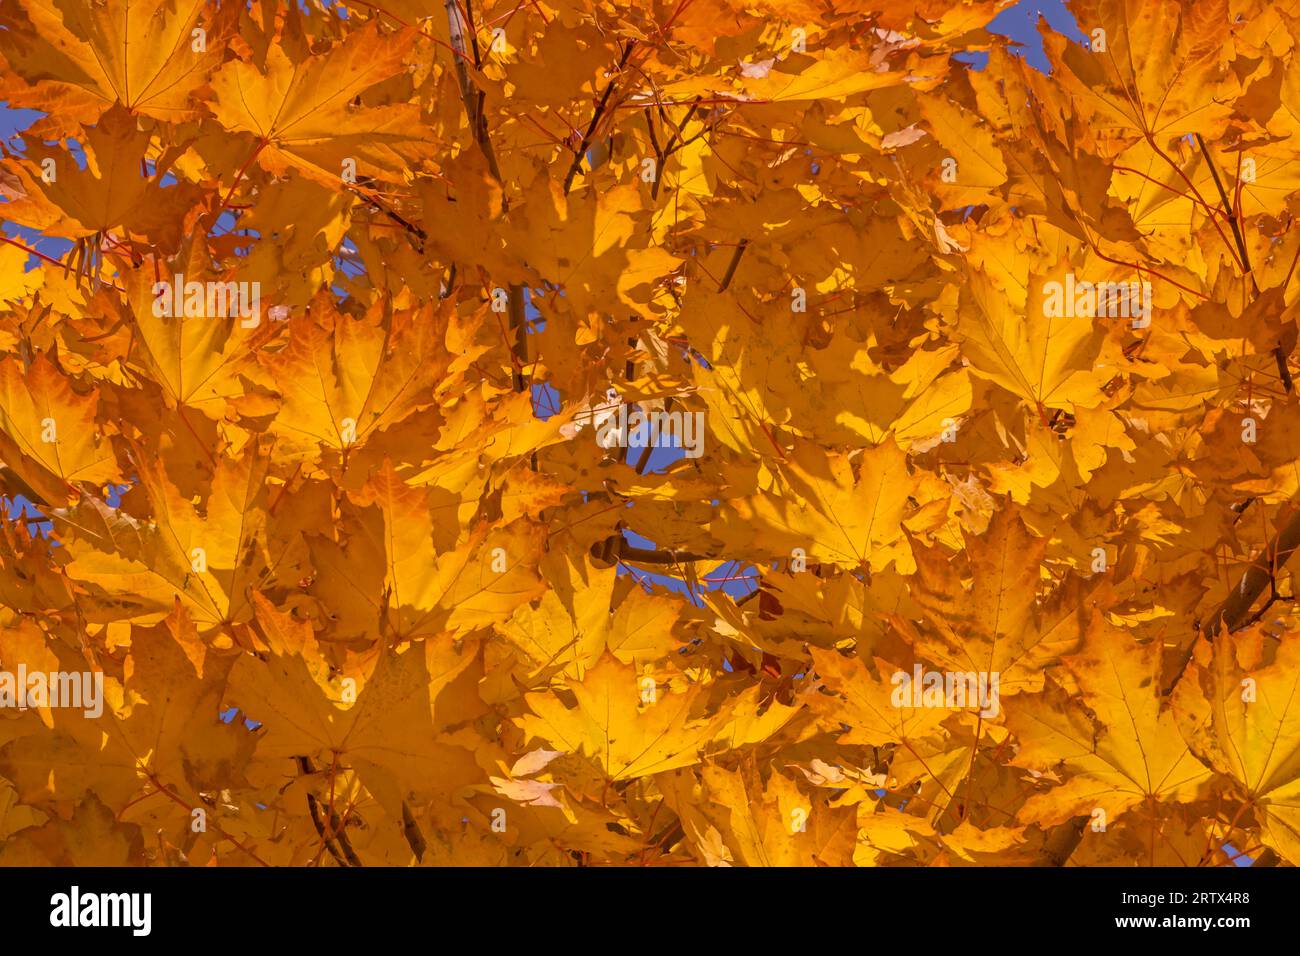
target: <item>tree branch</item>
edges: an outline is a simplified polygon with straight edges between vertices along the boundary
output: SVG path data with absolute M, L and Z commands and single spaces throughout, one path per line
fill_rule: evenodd
M 736 247 L 735 251 L 727 269 L 721 281 L 720 281 L 718 290 L 720 293 L 726 291 L 733 279 L 749 241 L 747 238 L 742 238 Z
M 456 54 L 455 65 L 462 100 L 474 139 L 485 158 L 494 179 L 504 187 L 499 165 L 491 141 L 485 117 L 481 109 L 482 99 L 471 81 L 467 64 L 470 60 L 466 38 L 467 33 L 473 36 L 473 23 L 466 23 L 455 0 L 445 0 L 452 48 Z M 515 283 L 509 286 L 508 308 L 509 320 L 513 335 L 511 350 L 515 360 L 513 383 L 515 392 L 524 392 L 528 385 L 523 370 L 528 365 L 527 325 L 523 284 Z M 503 192 L 503 210 L 508 210 L 508 201 Z M 476 50 L 473 62 L 479 62 Z M 467 13 L 473 9 L 467 6 Z
M 1210 618 L 1199 635 L 1211 640 L 1225 629 L 1230 632 L 1248 622 L 1250 609 L 1269 583 L 1274 580 L 1275 569 L 1279 569 L 1286 564 L 1300 545 L 1300 508 L 1277 535 L 1271 546 L 1262 550 L 1245 572 L 1228 597 Z M 1194 638 L 1182 653 L 1172 676 L 1163 693 L 1166 697 L 1173 691 L 1189 664 L 1198 638 Z
M 312 793 L 307 792 L 307 801 L 310 815 L 314 825 L 326 847 L 340 866 L 362 867 L 362 863 L 357 856 L 343 828 L 342 822 L 336 813 L 330 810 L 330 815 L 328 833 L 321 819 L 320 802 Z M 311 775 L 316 772 L 309 757 L 301 756 L 297 758 L 302 774 Z
M 599 560 L 612 564 L 622 561 L 628 561 L 640 564 L 669 565 L 704 560 L 715 560 L 709 556 L 686 551 L 666 549 L 648 549 L 631 546 L 621 534 L 614 534 L 592 545 L 590 553 Z
M 1079 816 L 1050 830 L 1044 845 L 1044 855 L 1038 866 L 1063 867 L 1081 842 L 1089 817 Z
M 403 799 L 401 808 L 402 814 L 403 833 L 418 862 L 422 862 L 423 856 L 427 847 L 427 842 L 407 802 Z
M 636 39 L 631 39 L 627 43 L 616 67 L 616 71 L 603 91 L 590 123 L 582 138 L 571 165 L 564 178 L 563 191 L 566 197 L 571 188 L 573 180 L 581 169 L 582 162 L 589 148 L 594 134 L 608 107 L 609 102 L 618 80 L 636 44 Z
M 1254 275 L 1235 206 L 1228 199 L 1216 166 L 1211 157 L 1201 135 L 1197 133 L 1195 137 L 1201 152 L 1209 169 L 1223 205 L 1223 209 L 1235 241 L 1238 256 L 1245 274 L 1249 278 L 1257 296 L 1260 290 Z M 1281 381 L 1286 392 L 1290 393 L 1294 387 L 1288 364 L 1288 357 L 1283 350 L 1282 345 L 1277 345 L 1273 350 Z
M 1245 623 L 1251 607 L 1274 577 L 1275 569 L 1284 566 L 1300 544 L 1300 510 L 1297 510 L 1278 534 L 1271 546 L 1260 553 L 1243 574 L 1237 587 L 1211 619 L 1204 632 L 1207 637 L 1212 638 L 1223 628 L 1232 631 Z
M 682 147 L 677 144 L 684 130 L 697 110 L 701 97 L 697 96 L 680 124 L 676 127 L 659 156 L 655 177 L 651 189 L 651 198 L 656 200 L 668 158 L 676 151 Z

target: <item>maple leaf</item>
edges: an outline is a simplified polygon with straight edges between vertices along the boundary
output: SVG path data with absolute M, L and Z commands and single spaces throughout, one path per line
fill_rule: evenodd
M 1224 639 L 1198 648 L 1195 672 L 1178 685 L 1174 701 L 1179 726 L 1195 752 L 1209 766 L 1233 781 L 1261 819 L 1260 839 L 1290 862 L 1300 856 L 1300 758 L 1294 746 L 1295 691 L 1300 672 L 1297 668 L 1295 642 L 1283 639 L 1271 661 L 1264 661 L 1265 638 L 1258 628 L 1242 636 L 1240 649 L 1233 650 Z
M 38 826 L 33 826 L 17 831 L 0 852 L 0 866 L 65 866 L 92 867 L 140 865 L 143 861 L 144 837 L 138 825 L 118 823 L 111 810 L 97 797 L 92 795 L 77 806 L 71 819 L 65 820 L 56 817 Z
M 922 636 L 916 640 L 917 652 L 958 672 L 998 673 L 1001 694 L 1041 689 L 1046 671 L 1064 654 L 1076 649 L 1087 626 L 1086 600 L 1077 581 L 1063 587 L 1047 601 L 1040 601 L 1038 594 L 1042 585 L 1041 564 L 1048 542 L 1032 536 L 1014 514 L 1005 511 L 994 516 L 985 534 L 967 541 L 966 553 L 974 577 L 969 588 L 953 589 L 951 556 L 937 549 L 919 553 L 915 597 L 936 637 Z
M 1086 121 L 1116 125 L 1149 134 L 1184 134 L 1193 129 L 1217 137 L 1230 114 L 1225 104 L 1206 99 L 1204 90 L 1224 87 L 1225 98 L 1231 95 L 1232 83 L 1223 46 L 1229 19 L 1226 0 L 1215 0 L 1189 7 L 1170 0 L 1137 3 L 1133 0 L 1087 0 L 1079 5 L 1077 16 L 1091 31 L 1100 28 L 1106 56 L 1089 56 L 1089 51 L 1068 47 L 1053 37 L 1061 59 L 1069 68 L 1063 84 L 1068 92 L 1083 98 L 1077 107 Z M 1159 63 L 1178 62 L 1176 70 L 1164 69 Z
M 602 572 L 587 568 L 585 581 L 574 575 L 572 594 L 565 599 L 558 590 L 547 590 L 536 607 L 522 604 L 501 630 L 504 635 L 522 651 L 538 670 L 563 669 L 581 681 L 585 670 L 593 666 L 607 650 L 624 663 L 659 660 L 679 643 L 672 635 L 682 610 L 672 599 L 649 595 L 638 587 L 627 592 L 612 610 L 617 577 L 613 571 Z
M 277 439 L 277 456 L 303 458 L 327 448 L 336 452 L 363 447 L 370 436 L 435 403 L 436 394 L 453 382 L 456 369 L 480 353 L 471 347 L 459 356 L 446 353 L 435 359 L 429 354 L 440 346 L 456 341 L 449 309 L 401 315 L 390 323 L 381 322 L 379 306 L 360 322 L 338 314 L 326 300 L 316 300 L 325 317 L 293 317 L 288 325 L 289 341 L 281 351 L 260 353 L 258 358 L 275 383 L 281 383 L 280 406 L 269 427 Z
M 255 366 L 256 343 L 266 338 L 270 323 L 249 326 L 240 321 L 222 320 L 212 316 L 164 315 L 155 306 L 154 284 L 138 271 L 128 281 L 128 302 L 117 307 L 134 329 L 129 354 L 122 359 L 133 373 L 138 370 L 140 380 L 160 389 L 168 404 L 190 406 L 213 420 L 224 416 L 227 402 L 244 395 L 248 374 Z M 185 420 L 177 424 L 189 432 L 196 427 Z M 189 275 L 206 273 L 190 266 Z
M 264 505 L 266 462 L 251 451 L 241 460 L 224 460 L 219 467 L 203 510 L 183 498 L 160 464 L 140 455 L 137 464 L 141 492 L 149 497 L 153 518 L 148 525 L 111 510 L 95 499 L 84 503 L 68 516 L 69 576 L 88 585 L 119 615 L 124 609 L 115 596 L 124 592 L 133 595 L 127 620 L 155 623 L 170 611 L 174 597 L 180 600 L 203 630 L 225 626 L 250 614 L 250 589 L 266 568 L 267 561 Z
M 811 559 L 849 567 L 868 566 L 875 572 L 893 564 L 904 574 L 916 570 L 903 522 L 910 516 L 909 499 L 929 504 L 936 493 L 935 486 L 909 474 L 905 455 L 891 439 L 876 448 L 866 450 L 855 460 L 820 455 L 807 446 L 797 452 L 781 473 L 788 486 L 762 493 L 745 502 L 737 502 L 737 513 L 751 535 L 755 524 L 771 536 L 775 552 L 786 552 L 801 545 Z M 805 505 L 794 507 L 790 504 L 792 493 Z
M 128 0 L 113 4 L 72 5 L 44 0 L 23 0 L 5 17 L 5 29 L 11 33 L 3 53 L 10 72 L 4 87 L 6 98 L 15 104 L 60 114 L 62 118 L 92 123 L 109 107 L 118 102 L 130 111 L 173 122 L 191 119 L 205 111 L 196 96 L 210 73 L 220 62 L 235 17 L 225 8 L 213 16 L 202 0 L 175 3 L 164 0 Z
M 610 781 L 617 781 L 662 772 L 699 762 L 702 748 L 712 735 L 714 722 L 691 714 L 703 688 L 694 684 L 680 692 L 655 693 L 653 702 L 643 702 L 644 683 L 635 669 L 607 654 L 577 682 L 567 682 L 577 706 L 568 708 L 550 693 L 528 694 L 524 699 L 533 713 L 518 720 L 521 727 L 530 737 L 538 737 L 569 752 L 580 752 L 595 762 Z
M 988 276 L 976 272 L 968 288 L 968 303 L 957 330 L 975 373 L 987 377 L 1038 408 L 1093 407 L 1102 400 L 1101 386 L 1112 376 L 1104 370 L 1091 367 L 1099 350 L 1104 331 L 1087 316 L 1048 316 L 1046 305 L 1046 277 L 1030 277 L 1027 286 L 1031 291 L 1026 300 L 1012 301 L 1010 291 L 1000 291 Z M 1022 306 L 1024 314 L 1018 314 L 1017 303 Z
M 79 240 L 116 230 L 141 237 L 165 249 L 177 248 L 191 214 L 189 206 L 196 198 L 197 190 L 185 187 L 165 187 L 158 178 L 150 178 L 145 172 L 151 136 L 121 104 L 114 104 L 95 125 L 78 130 L 85 152 L 85 172 L 70 168 L 65 150 L 37 143 L 27 150 L 31 166 L 16 163 L 14 167 L 19 182 L 16 200 L 8 205 L 13 221 L 43 229 L 48 234 Z
M 789 776 L 773 772 L 764 787 L 742 772 L 732 772 L 714 764 L 704 768 L 698 794 L 680 788 L 681 774 L 668 777 L 668 799 L 682 820 L 703 861 L 711 865 L 778 866 L 843 866 L 850 862 L 856 827 L 853 810 L 845 808 L 834 810 L 818 804 L 803 793 Z
M 254 135 L 258 162 L 275 173 L 282 173 L 292 166 L 326 187 L 338 188 L 348 159 L 354 164 L 348 174 L 401 179 L 412 144 L 419 144 L 418 109 L 411 103 L 394 103 L 355 109 L 355 100 L 402 69 L 415 37 L 409 32 L 385 38 L 373 22 L 326 52 L 295 61 L 289 45 L 276 43 L 267 46 L 264 65 L 232 59 L 212 76 L 213 114 L 225 129 Z
M 120 725 L 123 737 L 149 773 L 174 784 L 185 783 L 196 793 L 232 788 L 244 783 L 242 771 L 254 751 L 254 738 L 242 725 L 220 719 L 221 697 L 234 656 L 207 647 L 179 604 L 163 623 L 134 636 L 124 689 L 127 697 L 135 699 Z
M 99 394 L 96 389 L 80 395 L 47 355 L 39 352 L 26 371 L 13 356 L 0 360 L 0 457 L 48 502 L 62 502 L 80 496 L 75 483 L 84 482 L 93 486 L 121 480 L 122 474 L 108 437 L 97 433 L 96 416 Z
M 462 501 L 439 493 L 438 489 L 406 485 L 389 463 L 353 495 L 357 505 L 364 507 L 355 536 L 343 544 L 322 537 L 310 539 L 314 560 L 331 585 L 327 603 L 357 607 L 356 613 L 344 610 L 350 619 L 364 618 L 402 638 L 435 635 L 445 630 L 476 627 L 497 620 L 501 614 L 538 596 L 543 588 L 535 569 L 542 538 L 541 526 L 522 522 L 495 531 L 483 522 L 462 535 L 455 522 Z M 361 553 L 374 556 L 365 576 L 358 578 L 348 565 Z
M 525 4 L 512 11 L 404 0 L 379 5 L 16 0 L 0 9 L 0 100 L 15 108 L 0 173 L 0 527 L 0 863 L 20 865 L 697 866 L 1263 865 L 1300 860 L 1294 715 L 1299 400 L 1295 387 L 1300 26 L 1264 0 L 1070 0 L 1084 44 L 1040 24 L 1045 71 L 991 28 L 1005 1 L 885 0 L 866 15 L 853 4 Z M 10 711 L 8 674 L 22 668 L 57 689 Z M 74 707 L 57 675 L 86 675 L 103 693 Z
M 259 620 L 267 636 L 270 654 L 265 662 L 246 654 L 233 663 L 226 700 L 266 726 L 256 746 L 259 759 L 286 760 L 305 754 L 320 756 L 328 767 L 337 764 L 354 768 L 390 813 L 399 807 L 404 794 L 436 779 L 441 761 L 455 760 L 457 747 L 437 738 L 433 710 L 438 693 L 474 659 L 471 652 L 458 653 L 446 643 L 418 643 L 400 652 L 382 649 L 374 656 L 370 674 L 332 675 L 307 622 L 293 621 L 261 600 L 258 607 Z M 395 735 L 391 722 L 403 729 Z
M 1063 783 L 1031 798 L 1018 816 L 1024 822 L 1057 823 L 1077 815 L 1090 816 L 1099 807 L 1110 820 L 1150 799 L 1175 803 L 1193 801 L 1211 775 L 1179 734 L 1172 709 L 1160 699 L 1158 676 L 1160 648 L 1153 644 L 1136 648 L 1126 631 L 1098 622 L 1085 641 L 1085 653 L 1065 659 L 1079 687 L 1080 699 L 1073 702 L 1057 687 L 1050 687 L 1041 695 L 1020 698 L 1008 705 L 1007 726 L 1021 743 L 1016 763 L 1042 771 L 1060 771 Z

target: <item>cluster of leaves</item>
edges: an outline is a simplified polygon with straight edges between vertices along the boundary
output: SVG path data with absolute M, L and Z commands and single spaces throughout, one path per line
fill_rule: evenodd
M 7 236 L 0 250 L 0 490 L 41 518 L 0 523 L 0 666 L 105 674 L 103 716 L 50 706 L 0 712 L 0 864 L 938 865 L 1300 862 L 1300 639 L 1287 560 L 1300 537 L 1299 407 L 1290 381 L 1300 236 L 1300 22 L 1268 0 L 1072 0 L 1091 49 L 1044 30 L 1051 73 L 1036 73 L 985 28 L 1006 0 L 492 0 L 273 3 L 188 0 L 13 0 L 0 11 L 0 100 L 40 113 L 0 159 Z M 705 414 L 705 454 L 668 464 L 596 442 L 592 418 L 610 389 L 645 408 Z M 1152 284 L 1152 322 L 1044 317 L 1044 284 L 1066 277 Z M 894 707 L 891 674 L 924 669 L 1000 674 L 1000 710 Z M 156 315 L 155 282 L 258 282 L 261 321 Z M 57 257 L 31 247 L 35 235 L 72 244 Z M 978 71 L 955 56 L 986 51 Z

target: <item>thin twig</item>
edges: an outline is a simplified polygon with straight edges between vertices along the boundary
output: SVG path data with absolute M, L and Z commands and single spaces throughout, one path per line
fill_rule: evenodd
M 589 148 L 594 134 L 608 107 L 612 95 L 622 71 L 625 67 L 636 44 L 636 40 L 632 39 L 627 42 L 614 74 L 604 89 L 587 129 L 584 134 L 564 180 L 563 191 L 566 196 L 570 192 L 574 178 L 581 169 L 582 162 Z
M 1195 645 L 1201 636 L 1211 640 L 1225 629 L 1230 632 L 1243 625 L 1247 618 L 1251 608 L 1269 583 L 1274 580 L 1275 571 L 1286 564 L 1300 545 L 1300 509 L 1298 509 L 1268 547 L 1262 550 L 1243 574 L 1227 598 L 1211 617 L 1208 623 L 1181 653 L 1173 674 L 1163 691 L 1165 697 L 1171 693 L 1185 672 L 1193 656 Z
M 733 256 L 723 277 L 719 284 L 719 292 L 725 292 L 729 286 L 737 270 L 740 261 L 748 245 L 749 240 L 746 238 L 742 238 L 736 247 Z

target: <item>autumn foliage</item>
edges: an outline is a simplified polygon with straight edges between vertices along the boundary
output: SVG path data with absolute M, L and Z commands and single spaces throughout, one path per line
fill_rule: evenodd
M 34 112 L 0 158 L 0 494 L 0 671 L 102 673 L 102 714 L 47 703 L 0 709 L 0 865 L 1199 865 L 1300 863 L 1300 630 L 1288 560 L 1300 539 L 1300 408 L 1292 382 L 1300 229 L 1300 21 L 1265 0 L 1070 0 L 1086 44 L 1042 28 L 1051 72 L 1036 71 L 985 28 L 1006 2 L 942 0 L 388 0 L 381 3 L 8 0 L 0 8 L 0 101 Z M 628 409 L 704 422 L 698 457 L 598 441 L 600 425 Z M 997 681 L 990 702 L 897 698 L 899 676 L 935 673 Z M 1120 317 L 1078 289 L 1138 289 Z

